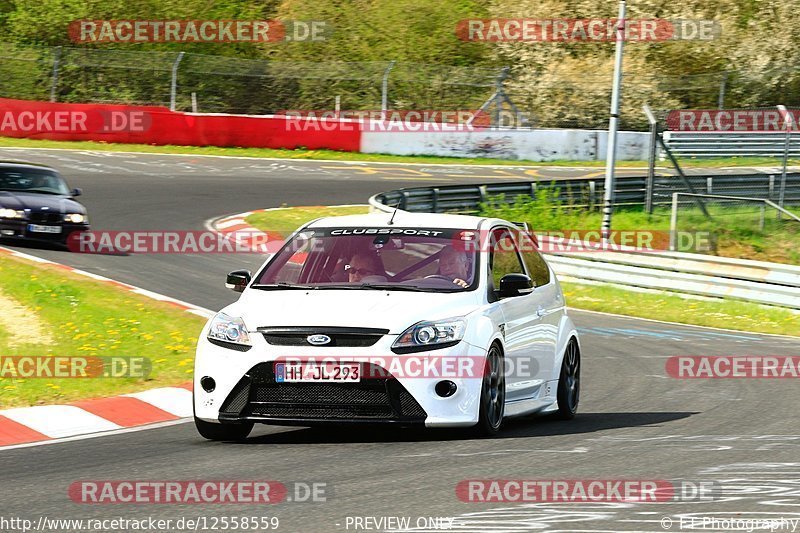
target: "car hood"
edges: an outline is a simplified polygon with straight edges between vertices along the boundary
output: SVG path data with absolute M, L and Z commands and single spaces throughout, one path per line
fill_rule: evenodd
M 86 211 L 83 205 L 67 196 L 42 194 L 18 192 L 6 191 L 0 191 L 0 207 L 19 210 L 28 209 L 32 211 L 39 211 L 46 207 L 46 211 L 54 212 L 63 214 L 68 213 L 78 213 L 85 214 Z
M 463 316 L 473 311 L 480 305 L 477 290 L 453 293 L 435 293 L 371 290 L 276 290 L 264 291 L 249 288 L 237 302 L 223 310 L 229 315 L 242 317 L 248 329 L 253 330 L 260 327 L 326 326 L 379 328 L 388 329 L 391 334 L 398 334 L 419 321 Z

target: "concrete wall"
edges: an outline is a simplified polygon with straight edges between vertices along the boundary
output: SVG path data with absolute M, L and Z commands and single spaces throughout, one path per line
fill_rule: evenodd
M 503 159 L 543 161 L 566 160 L 605 160 L 608 134 L 600 130 L 554 129 L 531 130 L 480 131 L 464 132 L 400 132 L 362 131 L 361 153 L 384 153 L 402 155 L 428 155 L 458 157 L 485 157 Z M 649 133 L 619 132 L 617 158 L 621 160 L 646 160 L 648 156 Z

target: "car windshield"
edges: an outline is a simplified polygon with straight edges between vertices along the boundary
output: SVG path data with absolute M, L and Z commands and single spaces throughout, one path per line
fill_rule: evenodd
M 424 228 L 316 228 L 298 233 L 282 249 L 259 275 L 253 287 L 257 289 L 294 288 L 324 288 L 399 290 L 427 292 L 451 292 L 468 290 L 474 286 L 478 255 L 473 251 L 467 251 L 461 238 L 465 231 L 449 229 Z
M 0 191 L 6 191 L 47 194 L 68 195 L 70 191 L 64 179 L 52 171 L 41 169 L 17 168 L 10 169 L 6 168 L 0 168 Z

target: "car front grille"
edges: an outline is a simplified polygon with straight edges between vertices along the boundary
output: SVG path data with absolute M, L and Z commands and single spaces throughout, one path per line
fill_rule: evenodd
M 308 337 L 314 335 L 327 335 L 331 340 L 323 347 L 367 347 L 372 346 L 378 342 L 382 336 L 388 333 L 388 329 L 367 328 L 307 327 L 300 328 L 264 327 L 258 329 L 270 345 L 283 346 L 315 346 L 308 342 Z
M 31 212 L 28 216 L 29 222 L 36 224 L 59 224 L 63 222 L 63 217 L 60 213 L 46 212 Z
M 394 378 L 365 378 L 356 383 L 279 383 L 275 381 L 274 363 L 262 363 L 252 368 L 236 386 L 222 405 L 220 412 L 221 418 L 269 418 L 317 421 L 383 421 L 416 423 L 423 422 L 428 415 L 409 392 Z M 371 376 L 387 375 L 383 369 L 368 363 L 362 363 L 370 368 L 362 368 L 362 375 Z

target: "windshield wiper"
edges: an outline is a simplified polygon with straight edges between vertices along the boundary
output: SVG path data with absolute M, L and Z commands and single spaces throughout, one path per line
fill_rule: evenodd
M 64 195 L 63 193 L 55 191 L 50 190 L 36 189 L 25 189 L 18 192 L 26 192 L 41 193 L 55 195 Z
M 378 290 L 396 290 L 401 291 L 424 292 L 444 292 L 437 289 L 419 287 L 417 286 L 406 285 L 390 284 L 365 284 L 356 286 L 360 288 Z
M 250 286 L 250 288 L 262 290 L 281 290 L 288 289 L 290 290 L 295 289 L 300 290 L 315 289 L 319 288 L 314 286 L 304 285 L 291 284 L 284 282 L 281 282 L 273 284 L 255 284 Z

